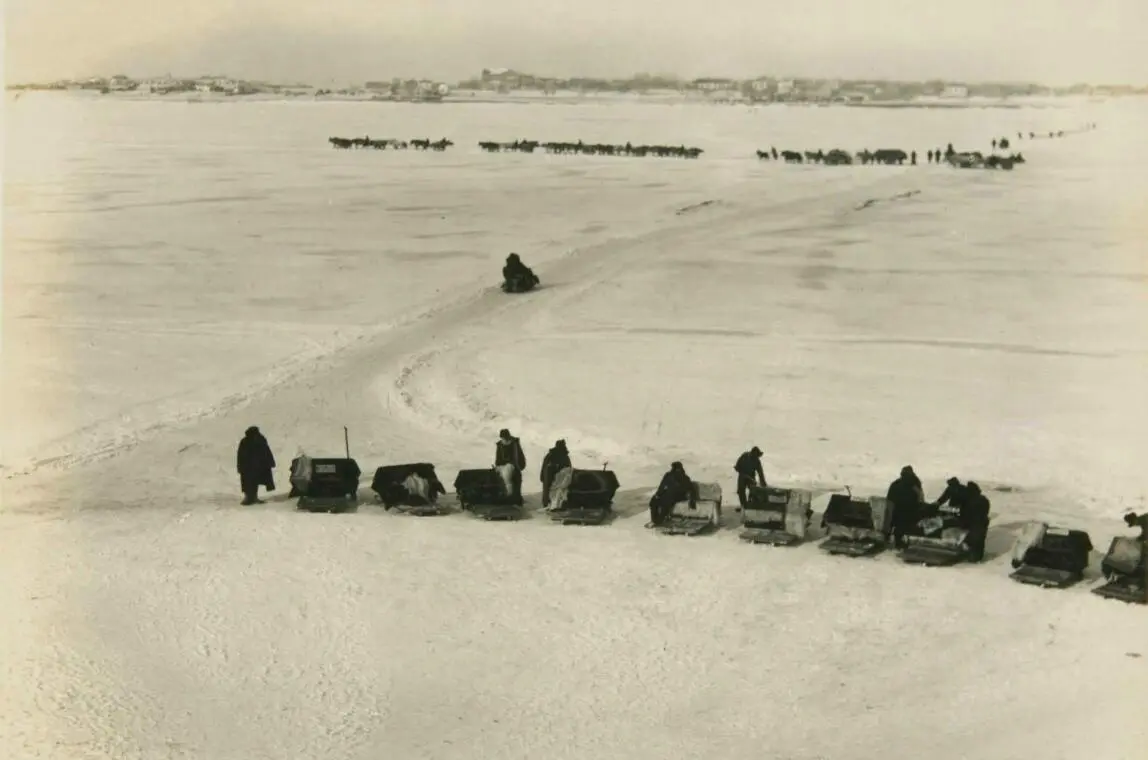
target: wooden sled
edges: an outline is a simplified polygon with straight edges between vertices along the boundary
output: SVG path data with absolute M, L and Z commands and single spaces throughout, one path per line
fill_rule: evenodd
M 720 485 L 716 483 L 697 483 L 697 497 L 694 507 L 690 507 L 689 501 L 681 501 L 676 503 L 664 524 L 652 527 L 663 535 L 677 535 L 694 536 L 705 535 L 715 532 L 721 525 L 722 493 Z
M 855 558 L 876 556 L 888 548 L 893 514 L 892 504 L 884 497 L 871 496 L 866 499 L 855 499 L 845 494 L 834 494 L 830 499 L 822 523 L 828 530 L 828 538 L 820 543 L 819 548 L 831 555 Z
M 611 521 L 615 516 L 612 505 L 613 499 L 620 485 L 614 472 L 607 470 L 584 470 L 572 469 L 569 474 L 569 481 L 561 497 L 562 503 L 548 512 L 552 521 L 565 525 L 599 526 Z M 555 480 L 564 480 L 562 472 Z
M 915 527 L 922 530 L 922 534 L 904 536 L 908 546 L 900 551 L 900 558 L 903 562 L 931 567 L 946 567 L 955 565 L 967 559 L 970 553 L 966 541 L 970 531 L 955 524 L 956 517 L 937 516 L 919 521 Z
M 793 546 L 803 542 L 809 525 L 811 511 L 812 492 L 798 489 L 764 488 L 755 487 L 750 490 L 748 504 L 742 511 L 742 528 L 738 538 L 751 543 L 778 546 Z
M 358 507 L 358 499 L 357 492 L 361 471 L 356 461 L 348 458 L 316 458 L 309 460 L 310 471 L 306 479 L 299 481 L 297 487 L 300 494 L 297 504 L 297 510 L 317 513 L 344 513 L 356 511 Z
M 419 516 L 436 516 L 448 513 L 451 510 L 437 502 L 437 496 L 446 492 L 438 478 L 433 463 L 415 463 L 380 467 L 376 470 L 371 487 L 386 510 L 393 510 L 400 514 Z M 404 483 L 413 474 L 425 480 L 428 487 L 429 501 L 408 491 Z
M 1089 555 L 1093 547 L 1088 532 L 1051 526 L 1042 522 L 1034 522 L 1024 528 L 1014 545 L 1011 563 L 1014 570 L 1009 577 L 1018 582 L 1043 588 L 1065 589 L 1083 580 L 1084 572 L 1088 565 Z
M 461 509 L 469 512 L 481 519 L 491 521 L 511 521 L 523 519 L 525 512 L 523 507 L 510 501 L 500 477 L 493 469 L 460 470 L 454 484 Z
M 1148 588 L 1145 565 L 1146 560 L 1143 543 L 1139 539 L 1128 537 L 1115 537 L 1101 564 L 1101 568 L 1108 581 L 1099 587 L 1092 589 L 1092 593 L 1108 599 L 1113 599 L 1134 604 L 1148 604 Z

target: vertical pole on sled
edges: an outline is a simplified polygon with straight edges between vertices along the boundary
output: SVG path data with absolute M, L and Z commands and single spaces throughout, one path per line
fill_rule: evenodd
M 346 457 L 347 459 L 351 458 L 350 454 L 349 445 L 349 435 L 347 426 L 344 426 L 344 437 Z

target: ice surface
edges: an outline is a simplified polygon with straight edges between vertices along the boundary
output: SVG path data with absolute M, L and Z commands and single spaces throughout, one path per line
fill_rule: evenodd
M 1086 588 L 1048 593 L 1008 581 L 1008 547 L 1027 519 L 1090 529 L 1098 547 L 1123 530 L 1120 512 L 1144 497 L 1148 377 L 1146 114 L 1142 103 L 948 111 L 676 106 L 407 105 L 279 102 L 181 104 L 29 94 L 5 104 L 2 498 L 0 570 L 0 756 L 16 758 L 755 758 L 1030 757 L 1038 735 L 1053 743 L 1044 758 L 1136 758 L 1145 741 L 1146 659 L 1144 610 L 1098 600 Z M 880 493 L 903 464 L 912 463 L 934 499 L 950 474 L 980 482 L 994 503 L 987 564 L 926 572 L 895 561 L 833 559 L 809 546 L 781 551 L 740 544 L 734 530 L 693 541 L 652 535 L 641 507 L 670 461 L 681 459 L 693 478 L 732 485 L 733 459 L 756 442 L 771 484 L 829 490 Z M 537 468 L 549 444 L 566 437 L 577 467 L 608 466 L 619 475 L 622 518 L 606 529 L 393 516 L 371 506 L 346 516 L 296 514 L 284 500 L 292 454 L 340 455 L 343 424 L 366 474 L 379 465 L 431 460 L 447 482 L 458 468 L 487 466 L 500 427 L 520 435 L 528 457 L 527 502 L 537 503 Z M 753 149 L 881 148 L 982 148 L 994 137 L 1075 127 L 1090 120 L 1101 129 L 1057 140 L 1014 142 L 1031 162 L 1008 174 L 922 167 L 797 167 L 755 161 Z M 518 138 L 661 142 L 705 147 L 698 161 L 482 154 L 475 142 Z M 279 498 L 240 509 L 233 450 L 246 425 L 259 424 L 279 456 Z M 332 151 L 330 135 L 454 139 L 448 153 Z M 544 289 L 513 298 L 496 291 L 502 258 L 517 250 L 542 278 Z

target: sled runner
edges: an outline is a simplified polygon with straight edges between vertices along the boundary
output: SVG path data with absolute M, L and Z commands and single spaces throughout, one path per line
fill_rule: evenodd
M 821 524 L 828 529 L 828 538 L 820 544 L 820 548 L 830 554 L 852 557 L 874 556 L 884 551 L 888 547 L 893 515 L 893 505 L 884 497 L 872 496 L 867 499 L 856 499 L 844 494 L 834 494 L 829 501 Z
M 507 293 L 523 293 L 528 292 L 536 288 L 540 283 L 539 279 L 536 275 L 524 276 L 508 278 L 502 284 L 502 290 Z
M 358 505 L 358 489 L 361 472 L 356 460 L 348 458 L 308 458 L 309 472 L 303 477 L 292 477 L 292 485 L 299 492 L 298 509 L 311 512 L 340 513 L 354 511 Z
M 667 535 L 680 535 L 693 536 L 711 533 L 720 528 L 722 501 L 722 491 L 719 484 L 698 482 L 695 506 L 691 509 L 688 500 L 680 501 L 675 504 L 665 523 L 653 527 L 661 533 Z
M 1107 580 L 1105 584 L 1093 589 L 1092 593 L 1107 598 L 1138 604 L 1148 604 L 1148 589 L 1146 589 L 1146 560 L 1144 546 L 1140 539 L 1128 537 L 1115 537 L 1102 561 L 1101 568 Z
M 459 471 L 454 486 L 461 508 L 484 520 L 493 521 L 505 521 L 518 520 L 524 518 L 524 509 L 513 501 L 502 478 L 496 470 L 490 468 Z
M 551 489 L 552 506 L 549 511 L 551 519 L 564 525 L 601 525 L 613 517 L 612 501 L 620 485 L 614 472 L 607 470 L 581 470 L 568 468 L 559 472 Z
M 751 487 L 748 496 L 748 504 L 742 511 L 742 530 L 739 535 L 741 539 L 752 543 L 779 546 L 791 546 L 802 542 L 805 538 L 812 513 L 812 491 L 766 487 Z
M 421 516 L 430 516 L 443 514 L 448 510 L 437 502 L 438 496 L 446 493 L 445 488 L 437 476 L 434 465 L 429 463 L 413 463 L 380 467 L 376 470 L 371 487 L 386 510 L 396 509 L 399 513 Z
M 1089 563 L 1089 554 L 1093 548 L 1089 534 L 1083 531 L 1057 527 L 1041 522 L 1033 522 L 1024 528 L 1013 547 L 1011 563 L 1014 570 L 1009 577 L 1021 583 L 1048 588 L 1063 589 L 1080 582 Z

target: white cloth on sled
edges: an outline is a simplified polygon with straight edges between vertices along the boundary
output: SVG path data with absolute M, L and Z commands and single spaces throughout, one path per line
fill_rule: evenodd
M 312 459 L 307 455 L 300 453 L 295 462 L 289 479 L 292 486 L 298 489 L 304 489 L 309 483 L 313 475 Z
M 572 482 L 573 467 L 566 467 L 561 470 L 555 475 L 550 487 L 550 505 L 547 509 L 551 511 L 559 510 L 563 507 L 568 497 L 569 488 Z
M 494 467 L 499 476 L 502 481 L 506 496 L 509 497 L 514 494 L 513 480 L 516 469 L 513 464 L 508 463 Z
M 1031 548 L 1039 546 L 1043 540 L 1046 531 L 1048 527 L 1047 523 L 1041 522 L 1031 522 L 1023 528 L 1013 548 L 1012 555 L 1012 561 L 1017 567 L 1024 562 L 1024 557 Z
M 435 500 L 434 495 L 431 493 L 430 482 L 415 473 L 411 473 L 403 482 L 402 485 L 409 495 L 416 498 L 421 499 L 427 504 L 432 504 Z

